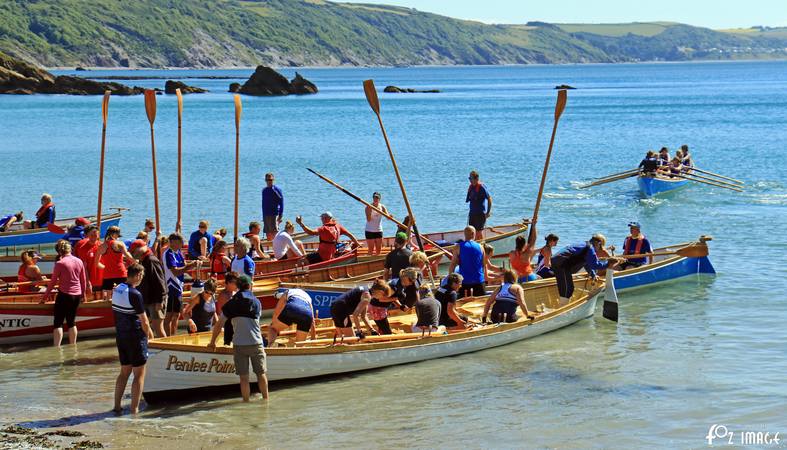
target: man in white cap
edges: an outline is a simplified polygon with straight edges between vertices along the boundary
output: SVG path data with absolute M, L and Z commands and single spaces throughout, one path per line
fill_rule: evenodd
M 631 255 L 649 253 L 653 252 L 650 242 L 641 232 L 641 226 L 639 222 L 631 222 L 628 224 L 630 231 L 630 235 L 625 238 L 623 245 L 623 255 Z M 648 257 L 634 258 L 628 258 L 620 265 L 619 269 L 623 270 L 630 268 L 638 267 L 646 263 L 652 264 L 653 260 L 653 256 Z
M 317 235 L 319 239 L 318 251 L 306 255 L 309 264 L 312 264 L 332 259 L 336 251 L 336 245 L 338 244 L 340 236 L 344 235 L 350 238 L 353 243 L 353 248 L 357 248 L 360 244 L 354 235 L 341 225 L 336 222 L 331 212 L 325 211 L 320 216 L 323 225 L 314 230 L 304 224 L 301 216 L 296 216 L 296 221 L 308 235 Z

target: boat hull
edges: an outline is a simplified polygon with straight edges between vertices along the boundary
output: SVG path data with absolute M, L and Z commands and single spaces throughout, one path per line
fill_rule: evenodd
M 660 261 L 656 261 L 652 264 L 636 268 L 614 273 L 614 284 L 617 291 L 624 291 L 654 284 L 677 279 L 691 275 L 706 274 L 714 274 L 716 273 L 708 257 L 696 258 L 673 257 Z
M 0 304 L 0 345 L 52 340 L 54 304 L 37 304 L 31 303 L 15 304 Z M 80 337 L 115 334 L 114 319 L 110 302 L 105 301 L 82 303 L 77 311 L 76 322 Z
M 25 247 L 37 246 L 56 243 L 64 235 L 50 232 L 46 227 L 29 232 L 20 232 L 0 233 L 0 249 L 10 247 Z M 121 218 L 121 214 L 113 214 L 101 220 L 101 235 L 103 236 L 110 226 L 119 226 Z M 73 225 L 72 221 L 66 225 Z
M 649 177 L 639 176 L 637 179 L 639 190 L 646 197 L 651 197 L 673 191 L 686 186 L 690 182 L 685 179 L 669 179 L 657 177 Z

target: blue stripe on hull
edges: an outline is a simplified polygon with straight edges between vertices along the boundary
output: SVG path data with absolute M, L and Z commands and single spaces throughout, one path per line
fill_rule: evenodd
M 11 246 L 21 247 L 45 244 L 52 244 L 62 237 L 62 235 L 49 232 L 47 229 L 41 229 L 41 232 L 27 234 L 6 236 L 0 237 L 0 247 L 13 247 Z M 109 226 L 119 226 L 120 218 L 118 218 L 102 221 L 101 226 L 101 236 L 105 236 L 104 235 Z
M 647 197 L 651 197 L 661 193 L 669 192 L 685 186 L 690 182 L 688 180 L 672 181 L 668 181 L 661 179 L 649 177 L 638 177 L 637 180 L 640 192 Z
M 614 281 L 616 290 L 620 291 L 624 290 L 675 279 L 686 276 L 704 273 L 705 274 L 714 274 L 716 273 L 710 261 L 706 256 L 701 258 L 682 258 L 670 264 L 634 274 L 619 276 L 615 276 Z

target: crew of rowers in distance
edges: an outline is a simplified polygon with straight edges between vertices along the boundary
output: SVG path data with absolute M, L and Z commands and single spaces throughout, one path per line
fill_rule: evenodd
M 676 153 L 674 157 L 670 157 L 669 151 L 667 147 L 662 147 L 658 153 L 652 150 L 648 151 L 645 157 L 638 166 L 642 174 L 653 176 L 663 175 L 668 176 L 673 176 L 690 171 L 693 166 L 693 161 L 687 145 L 682 145 Z

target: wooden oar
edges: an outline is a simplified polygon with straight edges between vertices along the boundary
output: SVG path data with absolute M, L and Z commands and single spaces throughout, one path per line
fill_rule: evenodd
M 182 229 L 182 124 L 183 102 L 182 94 L 180 88 L 175 90 L 177 98 L 178 137 L 178 162 L 177 191 L 177 216 L 175 228 L 176 232 L 180 233 Z
M 373 80 L 370 79 L 363 82 L 364 92 L 368 103 L 378 119 L 378 121 L 393 167 L 411 223 L 414 234 L 415 233 L 417 243 L 421 251 L 424 251 L 424 246 L 419 232 L 417 226 L 416 218 L 412 210 L 393 152 L 383 123 L 381 118 L 379 97 L 378 98 Z M 431 271 L 429 273 L 433 289 L 435 285 Z M 408 238 L 410 234 L 409 226 L 407 229 Z
M 240 122 L 242 110 L 242 105 L 240 95 L 234 95 L 235 113 L 236 142 L 235 151 L 235 183 L 234 206 L 234 240 L 237 241 L 239 235 L 238 230 L 239 225 L 238 222 L 239 200 L 239 136 Z
M 147 89 L 144 93 L 145 108 L 150 125 L 151 148 L 152 160 L 153 183 L 154 191 L 154 199 L 156 231 L 161 233 L 158 197 L 157 168 L 154 132 L 154 125 L 156 114 L 156 95 L 155 91 Z
M 544 188 L 549 166 L 558 124 L 560 117 L 565 109 L 567 98 L 567 91 L 561 88 L 558 93 L 554 115 L 554 123 L 548 150 L 543 170 L 539 189 L 534 209 L 529 232 L 528 244 L 532 246 L 535 242 L 536 236 L 536 228 L 538 216 Z
M 716 176 L 716 177 L 741 184 L 744 184 L 744 182 L 740 180 L 728 177 L 708 171 L 694 167 L 692 169 L 699 172 L 704 173 L 708 175 Z
M 692 171 L 688 172 L 682 172 L 682 174 L 687 175 L 712 182 L 724 185 L 735 188 L 743 188 L 743 185 L 741 185 L 720 180 L 695 173 Z
M 594 180 L 598 181 L 623 175 L 634 173 L 638 173 L 639 172 L 639 168 L 634 168 L 636 169 L 632 169 L 617 173 L 611 174 L 606 176 L 600 177 L 595 178 Z
M 102 128 L 101 149 L 100 156 L 100 164 L 99 179 L 96 224 L 100 232 L 102 213 L 103 186 L 105 155 L 106 133 L 108 114 L 108 107 L 111 91 L 106 90 L 102 102 L 102 119 L 103 123 Z
M 406 228 L 407 226 L 393 217 L 393 216 L 370 203 L 364 200 L 359 196 L 348 190 L 329 178 L 317 172 L 310 168 L 306 169 L 331 185 L 335 187 L 352 198 L 369 207 L 384 217 L 401 227 Z M 448 256 L 452 256 L 452 253 L 443 248 L 433 241 L 425 236 L 422 235 L 423 240 L 429 244 L 435 246 L 440 251 Z
M 615 258 L 634 259 L 655 256 L 677 255 L 690 258 L 699 258 L 708 256 L 708 247 L 704 244 L 694 244 L 672 251 L 656 252 L 640 254 L 616 255 Z
M 579 187 L 581 189 L 585 189 L 587 188 L 604 184 L 629 178 L 639 175 L 639 171 L 629 174 L 619 175 L 619 176 L 607 179 L 595 181 L 591 183 L 586 184 Z
M 743 192 L 743 190 L 739 188 L 732 187 L 724 185 L 714 182 L 707 181 L 694 177 L 689 174 L 682 173 L 680 174 L 669 174 L 673 177 L 681 178 L 700 183 L 702 183 L 731 190 L 739 192 Z

